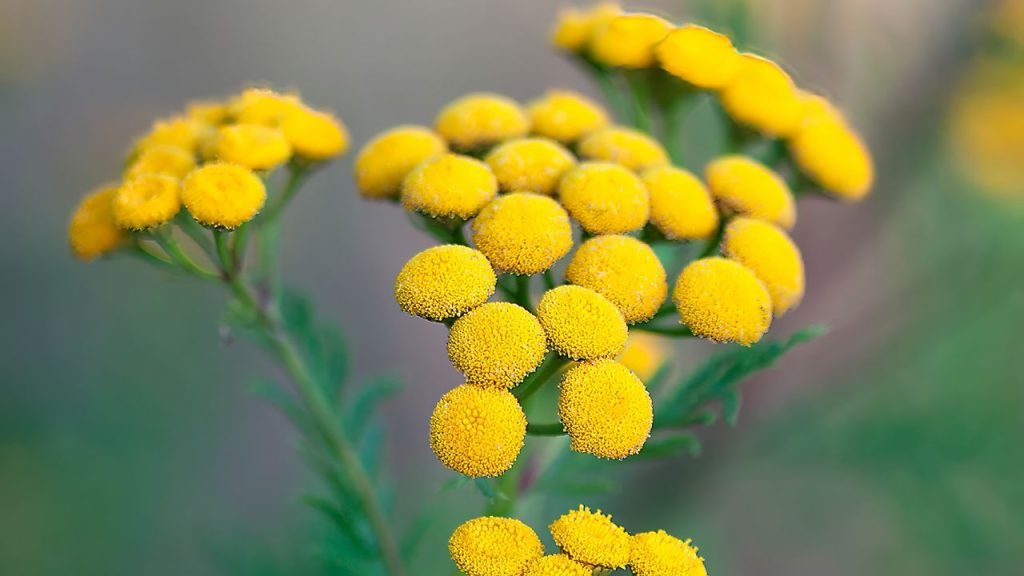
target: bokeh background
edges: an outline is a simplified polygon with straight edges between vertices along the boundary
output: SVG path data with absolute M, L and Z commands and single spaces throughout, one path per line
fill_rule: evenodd
M 246 342 L 227 343 L 218 332 L 224 294 L 212 287 L 164 275 L 126 259 L 79 265 L 64 246 L 67 217 L 80 195 L 115 174 L 126 146 L 154 119 L 197 97 L 226 95 L 254 81 L 299 90 L 309 102 L 338 111 L 358 144 L 391 124 L 430 122 L 440 105 L 467 91 L 492 89 L 525 101 L 554 86 L 596 93 L 583 74 L 548 48 L 547 35 L 559 3 L 545 1 L 113 0 L 0 0 L 0 158 L 3 327 L 0 331 L 0 573 L 15 575 L 174 575 L 306 573 L 318 553 L 318 524 L 297 498 L 314 487 L 293 450 L 295 436 L 283 419 L 247 388 L 271 367 Z M 962 0 L 749 0 L 753 25 L 742 31 L 744 44 L 781 59 L 803 85 L 825 92 L 840 104 L 870 141 L 880 172 L 874 195 L 863 204 L 843 206 L 817 198 L 803 200 L 796 235 L 808 264 L 809 297 L 774 330 L 782 334 L 812 322 L 830 325 L 829 335 L 792 353 L 775 369 L 749 380 L 739 426 L 703 430 L 704 455 L 634 468 L 620 492 L 594 499 L 635 530 L 663 528 L 698 541 L 712 575 L 1019 574 L 1024 563 L 1024 352 L 1020 337 L 1024 313 L 1024 63 L 1022 3 Z M 431 500 L 446 514 L 429 536 L 419 565 L 426 574 L 449 573 L 443 544 L 452 527 L 480 507 L 473 490 L 436 492 L 450 474 L 431 456 L 426 439 L 428 411 L 458 377 L 445 360 L 443 328 L 403 316 L 390 296 L 393 276 L 409 256 L 430 244 L 394 206 L 360 202 L 350 181 L 351 155 L 317 176 L 289 211 L 284 252 L 286 275 L 319 301 L 324 318 L 344 323 L 359 375 L 391 372 L 406 378 L 406 389 L 386 406 L 389 469 L 398 477 L 397 515 L 405 523 L 419 502 Z M 737 0 L 625 4 L 727 28 Z M 529 519 L 539 530 L 559 512 L 539 505 Z M 679 351 L 683 371 L 702 348 Z

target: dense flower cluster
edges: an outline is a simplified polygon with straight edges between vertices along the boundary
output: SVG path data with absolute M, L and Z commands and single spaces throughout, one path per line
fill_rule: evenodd
M 226 100 L 193 102 L 181 113 L 155 121 L 149 131 L 138 138 L 129 152 L 119 181 L 105 186 L 85 197 L 71 218 L 69 240 L 73 253 L 82 260 L 89 260 L 162 233 L 185 208 L 186 217 L 213 229 L 232 230 L 253 219 L 267 202 L 265 179 L 272 170 L 288 162 L 309 166 L 340 155 L 349 146 L 346 128 L 332 115 L 309 107 L 295 94 L 284 94 L 261 88 L 250 88 Z
M 469 520 L 456 528 L 449 540 L 449 552 L 457 567 L 468 576 L 589 576 L 596 569 L 612 570 L 628 567 L 635 576 L 706 576 L 705 563 L 689 540 L 680 540 L 661 530 L 630 535 L 627 531 L 613 522 L 611 516 L 581 505 L 556 519 L 548 528 L 559 551 L 545 556 L 543 545 L 535 532 L 519 520 L 486 516 Z

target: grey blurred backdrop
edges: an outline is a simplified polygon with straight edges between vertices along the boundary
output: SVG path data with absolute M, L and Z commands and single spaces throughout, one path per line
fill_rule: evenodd
M 116 174 L 124 150 L 152 119 L 179 108 L 187 99 L 227 95 L 252 82 L 299 89 L 310 103 L 335 110 L 350 128 L 355 146 L 394 123 L 430 123 L 439 106 L 465 92 L 491 89 L 525 101 L 554 86 L 595 93 L 582 73 L 548 48 L 547 36 L 559 3 L 540 1 L 0 0 L 0 154 L 3 328 L 0 337 L 0 573 L 16 575 L 214 575 L 269 558 L 285 563 L 313 552 L 309 515 L 296 500 L 307 485 L 288 424 L 246 388 L 271 368 L 246 342 L 226 345 L 217 334 L 223 293 L 119 259 L 82 266 L 64 246 L 67 217 L 80 195 Z M 1003 211 L 956 188 L 941 149 L 941 120 L 949 89 L 969 54 L 973 23 L 984 3 L 967 0 L 766 0 L 750 3 L 759 23 L 752 43 L 784 61 L 803 85 L 827 92 L 845 108 L 873 145 L 881 176 L 874 197 L 859 206 L 843 206 L 813 198 L 802 204 L 796 235 L 808 261 L 809 291 L 805 304 L 779 322 L 780 334 L 814 321 L 829 324 L 832 332 L 750 383 L 740 426 L 705 432 L 705 456 L 641 469 L 609 506 L 636 527 L 676 529 L 701 543 L 712 574 L 891 574 L 1020 573 L 1024 508 L 1020 450 L 1021 363 L 1012 325 L 1022 317 L 1020 246 Z M 447 363 L 442 328 L 404 316 L 391 299 L 392 278 L 405 260 L 431 242 L 408 226 L 399 208 L 360 201 L 351 183 L 351 154 L 314 178 L 286 216 L 285 275 L 317 299 L 323 315 L 345 325 L 359 375 L 392 371 L 407 377 L 407 389 L 388 405 L 389 467 L 400 477 L 398 508 L 401 519 L 450 475 L 431 456 L 426 438 L 429 410 L 458 377 Z M 650 2 L 626 7 L 653 9 L 678 21 L 694 17 L 714 24 L 720 2 Z M 455 511 L 477 507 L 468 493 L 446 497 Z M 443 558 L 444 525 L 430 542 L 430 559 Z

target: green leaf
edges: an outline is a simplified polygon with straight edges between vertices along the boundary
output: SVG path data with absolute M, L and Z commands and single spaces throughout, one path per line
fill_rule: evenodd
M 647 388 L 652 394 L 656 393 L 664 384 L 671 370 L 672 366 L 670 361 L 665 361 L 660 365 L 652 376 L 648 380 L 645 384 Z
M 401 382 L 395 375 L 381 375 L 372 379 L 356 392 L 345 417 L 346 423 L 346 430 L 350 437 L 357 439 L 363 435 L 372 417 L 383 401 L 401 389 Z
M 490 478 L 474 478 L 474 484 L 483 496 L 489 499 L 496 497 L 497 493 L 497 489 L 494 480 Z
M 636 457 L 642 459 L 652 459 L 672 457 L 684 451 L 688 452 L 692 457 L 696 457 L 700 455 L 702 448 L 699 440 L 694 434 L 688 433 L 683 433 L 678 435 L 663 438 L 649 439 Z
M 374 551 L 372 543 L 366 540 L 365 536 L 357 530 L 357 524 L 350 515 L 346 514 L 332 502 L 322 497 L 314 495 L 304 495 L 301 499 L 306 505 L 322 513 L 339 531 L 348 543 L 352 544 L 352 549 L 363 558 L 372 558 Z
M 406 562 L 410 562 L 424 538 L 437 521 L 438 515 L 436 510 L 426 509 L 417 515 L 417 516 L 406 530 L 400 544 L 400 552 L 401 556 Z
M 302 406 L 276 382 L 260 378 L 249 387 L 251 392 L 269 402 L 276 408 L 303 434 L 309 435 L 312 430 Z
M 734 388 L 725 391 L 722 395 L 722 414 L 725 421 L 729 426 L 735 426 L 737 422 L 742 403 L 742 394 Z
M 536 492 L 562 496 L 597 496 L 611 493 L 616 490 L 616 483 L 610 478 L 604 478 L 594 475 L 587 477 L 574 474 L 570 477 L 557 474 L 551 474 L 536 482 L 532 488 Z
M 437 490 L 438 493 L 450 492 L 461 488 L 468 484 L 470 478 L 462 474 L 458 474 L 442 483 Z

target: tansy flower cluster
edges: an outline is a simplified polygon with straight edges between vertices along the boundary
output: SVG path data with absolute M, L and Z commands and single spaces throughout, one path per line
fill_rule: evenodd
M 547 555 L 537 534 L 526 524 L 516 519 L 486 516 L 472 519 L 457 527 L 449 539 L 449 552 L 458 569 L 469 576 L 589 576 L 597 570 L 606 571 L 627 568 L 636 576 L 706 576 L 705 563 L 689 540 L 680 540 L 662 530 L 630 534 L 612 521 L 612 517 L 582 505 L 556 519 L 548 528 L 559 551 Z
M 328 113 L 309 107 L 295 94 L 284 94 L 261 88 L 251 88 L 225 100 L 192 102 L 180 113 L 155 121 L 149 131 L 139 137 L 128 152 L 121 177 L 86 196 L 73 214 L 69 227 L 69 240 L 74 255 L 86 261 L 132 245 L 150 257 L 185 265 L 188 255 L 178 249 L 170 230 L 176 221 L 186 229 L 197 224 L 216 230 L 233 230 L 255 218 L 269 201 L 265 183 L 275 168 L 287 164 L 297 169 L 307 169 L 343 153 L 348 146 L 348 133 L 341 123 Z M 162 255 L 145 242 L 152 240 L 161 246 Z

